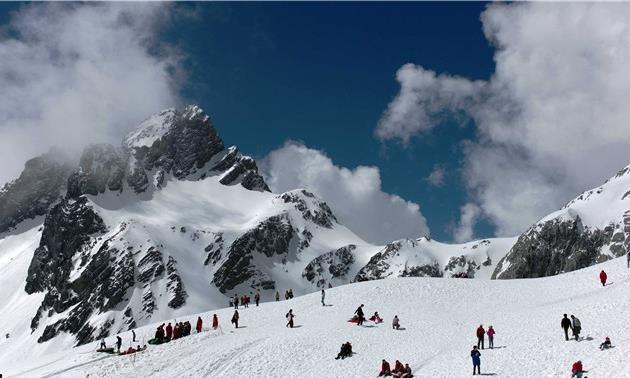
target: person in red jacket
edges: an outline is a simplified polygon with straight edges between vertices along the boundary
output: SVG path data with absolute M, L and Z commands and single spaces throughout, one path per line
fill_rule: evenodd
M 403 373 L 405 368 L 404 369 L 404 365 L 398 360 L 395 361 L 395 366 L 393 371 L 391 372 L 394 374 L 396 374 Z
M 167 342 L 171 340 L 173 335 L 173 328 L 171 324 L 172 323 L 168 323 L 168 324 L 166 327 L 166 340 Z
M 605 271 L 603 269 L 600 273 L 599 278 L 600 276 L 600 280 L 603 286 L 607 285 L 606 284 L 607 279 L 607 275 Z
M 381 376 L 391 376 L 392 372 L 391 371 L 390 365 L 384 358 L 382 361 L 381 370 L 379 374 L 379 378 Z
M 196 325 L 196 329 L 197 333 L 200 333 L 202 330 L 202 321 L 201 317 L 198 317 Z
M 213 317 L 213 321 L 212 326 L 215 331 L 217 329 L 219 325 L 218 318 L 216 314 L 214 314 Z
M 477 347 L 483 349 L 484 349 L 485 330 L 483 327 L 483 325 L 481 325 L 477 328 L 476 335 L 478 339 Z
M 578 361 L 574 363 L 572 367 L 572 378 L 582 378 L 583 373 L 587 372 L 583 370 L 583 366 L 581 361 Z

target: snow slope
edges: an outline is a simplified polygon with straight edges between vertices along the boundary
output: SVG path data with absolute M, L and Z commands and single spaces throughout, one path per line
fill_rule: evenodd
M 227 323 L 233 309 L 223 309 L 201 314 L 207 325 L 213 312 L 219 315 L 221 331 L 209 331 L 159 346 L 152 346 L 145 352 L 131 356 L 107 357 L 92 351 L 96 344 L 61 350 L 43 357 L 21 360 L 1 354 L 0 365 L 7 376 L 110 377 L 130 376 L 143 377 L 365 377 L 376 376 L 382 357 L 393 363 L 396 358 L 409 363 L 417 377 L 458 377 L 471 375 L 469 351 L 475 341 L 474 330 L 480 323 L 496 327 L 495 350 L 482 350 L 482 373 L 505 377 L 568 377 L 571 364 L 578 359 L 582 360 L 589 377 L 630 377 L 630 326 L 625 315 L 630 312 L 630 273 L 623 258 L 554 277 L 523 280 L 462 280 L 427 278 L 401 278 L 357 283 L 327 290 L 327 308 L 320 305 L 318 292 L 288 301 L 265 303 L 260 306 L 240 310 L 242 328 L 235 330 Z M 559 324 L 564 312 L 580 317 L 583 327 L 581 342 L 565 341 Z M 376 310 L 387 320 L 384 324 L 359 327 L 346 322 L 360 303 L 364 303 L 367 315 Z M 356 354 L 348 360 L 334 360 L 340 343 L 351 341 Z M 290 307 L 295 311 L 297 328 L 286 329 L 284 316 Z M 598 344 L 608 335 L 616 348 L 600 352 Z M 399 316 L 404 330 L 394 332 L 389 325 L 394 314 Z M 603 288 L 598 281 L 599 269 L 606 269 L 610 284 Z M 155 324 L 136 331 L 145 340 L 153 334 Z M 129 345 L 130 334 L 124 333 L 124 345 Z M 4 350 L 12 345 L 4 341 L 0 346 Z M 196 315 L 176 320 L 195 320 Z

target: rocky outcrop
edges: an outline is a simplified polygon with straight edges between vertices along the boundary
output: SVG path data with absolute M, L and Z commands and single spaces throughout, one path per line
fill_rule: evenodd
M 290 251 L 291 241 L 297 234 L 286 215 L 277 215 L 269 218 L 262 222 L 255 228 L 247 232 L 235 240 L 229 247 L 224 261 L 214 274 L 212 282 L 224 293 L 250 280 L 251 287 L 256 287 L 264 283 L 266 287 L 272 287 L 273 280 L 266 274 L 257 268 L 254 259 L 271 258 L 275 256 L 287 256 Z
M 419 240 L 412 240 L 406 239 L 388 244 L 383 250 L 375 254 L 364 267 L 360 269 L 354 279 L 355 282 L 379 279 L 385 278 L 390 276 L 399 277 L 443 277 L 443 272 L 438 262 L 431 259 L 430 257 L 417 254 L 413 257 L 409 254 L 400 253 L 402 249 L 415 249 L 418 245 Z
M 318 288 L 324 288 L 334 279 L 339 279 L 345 277 L 353 264 L 355 263 L 354 251 L 356 250 L 356 245 L 351 244 L 323 254 L 314 259 L 307 265 L 302 274 L 303 278 L 312 283 L 315 283 Z
M 510 251 L 499 263 L 493 274 L 493 278 L 502 279 L 543 277 L 571 271 L 589 266 L 626 253 L 627 247 L 624 243 L 625 237 L 621 228 L 611 225 L 602 230 L 598 229 L 591 229 L 584 226 L 579 216 L 575 216 L 569 219 L 562 217 L 549 220 L 535 225 L 519 237 L 517 241 Z M 617 246 L 610 249 L 612 256 L 601 248 L 608 245 Z
M 45 215 L 51 207 L 61 199 L 65 193 L 67 180 L 72 170 L 72 166 L 61 152 L 56 150 L 52 150 L 45 154 L 27 161 L 23 171 L 17 179 L 4 185 L 0 190 L 0 233 L 6 232 L 26 220 Z
M 337 219 L 328 205 L 324 202 L 320 201 L 311 193 L 305 190 L 295 190 L 297 191 L 286 192 L 279 196 L 280 199 L 286 203 L 294 204 L 295 208 L 302 213 L 303 218 L 325 228 L 331 228 L 333 224 L 337 222 Z M 312 202 L 310 207 L 307 201 Z
M 123 191 L 123 182 L 127 157 L 124 151 L 120 148 L 116 148 L 107 144 L 99 144 L 95 145 L 91 145 L 85 148 L 80 159 L 79 167 L 70 177 L 68 181 L 68 190 L 67 195 L 72 198 L 77 198 L 84 194 L 97 195 L 106 191 Z

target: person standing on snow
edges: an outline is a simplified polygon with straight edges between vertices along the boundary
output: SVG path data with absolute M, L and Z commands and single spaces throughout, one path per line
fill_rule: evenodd
M 567 341 L 569 340 L 568 334 L 568 330 L 571 328 L 572 328 L 571 320 L 568 318 L 566 313 L 565 313 L 562 319 L 561 324 L 561 328 L 564 330 L 566 342 Z
M 572 322 L 572 326 L 574 337 L 575 335 L 575 339 L 577 342 L 579 338 L 579 334 L 581 331 L 581 323 L 579 319 L 573 315 L 571 315 Z
M 472 359 L 473 367 L 473 375 L 476 375 L 476 371 L 479 375 L 481 375 L 480 370 L 480 358 L 481 354 L 477 346 L 473 346 L 473 348 L 470 354 Z
M 600 281 L 604 287 L 606 285 L 607 277 L 607 275 L 605 271 L 603 269 L 600 273 L 599 278 L 600 276 Z
M 235 294 L 234 297 L 233 301 L 235 310 L 237 310 L 238 309 L 239 301 L 238 295 Z
M 293 313 L 291 308 L 287 314 L 286 313 L 286 318 L 289 319 L 287 325 L 286 323 L 286 327 L 288 327 L 293 328 L 294 324 L 294 320 L 293 319 L 295 315 Z
M 166 327 L 166 341 L 168 342 L 172 339 L 173 333 L 173 328 L 170 321 Z
M 197 333 L 200 333 L 202 330 L 202 321 L 201 317 L 198 317 L 196 325 L 196 329 Z
M 218 318 L 216 314 L 213 315 L 213 319 L 212 326 L 215 331 L 218 328 L 219 324 Z
M 238 310 L 235 310 L 235 311 L 231 320 L 231 321 L 235 326 L 235 328 L 238 328 L 238 324 L 239 316 Z
M 325 306 L 325 291 L 323 288 L 321 291 L 321 300 L 322 306 Z
M 117 336 L 116 346 L 117 348 L 117 352 L 120 353 L 120 351 L 122 344 L 122 338 L 119 336 Z
M 485 331 L 485 330 L 481 324 L 477 329 L 476 331 L 476 335 L 478 340 L 477 346 L 478 348 L 481 347 L 481 349 L 484 349 Z
M 396 314 L 393 319 L 392 324 L 393 329 L 398 330 L 400 328 L 399 319 Z
M 257 308 L 259 306 L 260 298 L 260 293 L 258 290 L 255 295 L 255 302 Z
M 135 330 L 132 329 L 132 338 L 133 338 L 132 342 L 136 342 L 136 335 Z
M 357 309 L 355 312 L 358 318 L 357 325 L 361 326 L 362 325 L 363 325 L 364 318 L 364 314 L 363 310 L 364 304 L 361 304 Z
M 630 252 L 628 252 L 627 257 L 627 267 L 630 268 Z
M 492 349 L 493 349 L 493 337 L 496 332 L 495 331 L 492 325 L 490 325 L 489 328 L 486 333 L 487 333 L 488 338 L 489 342 L 489 348 Z
M 582 378 L 583 375 L 586 371 L 583 370 L 583 366 L 581 361 L 579 360 L 573 364 L 572 367 L 572 378 Z
M 276 291 L 275 298 L 276 301 L 279 301 L 280 299 L 280 295 L 278 291 Z

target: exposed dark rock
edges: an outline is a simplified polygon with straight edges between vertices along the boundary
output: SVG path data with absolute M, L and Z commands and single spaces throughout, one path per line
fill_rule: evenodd
M 295 234 L 294 230 L 286 216 L 280 215 L 269 218 L 262 222 L 255 228 L 247 232 L 233 242 L 227 252 L 227 258 L 215 273 L 212 282 L 219 288 L 221 292 L 225 292 L 257 276 L 256 282 L 270 281 L 269 277 L 258 271 L 252 261 L 254 254 L 260 254 L 270 258 L 276 255 L 288 255 L 290 243 Z
M 296 209 L 301 212 L 304 219 L 309 220 L 322 227 L 331 228 L 337 220 L 329 206 L 324 202 L 316 200 L 313 194 L 304 190 L 297 192 L 296 191 L 284 193 L 278 197 L 286 203 L 294 203 Z M 315 209 L 311 210 L 306 201 L 302 196 L 304 196 L 314 201 L 315 201 Z
M 105 190 L 118 191 L 122 191 L 127 156 L 121 148 L 116 148 L 108 144 L 98 144 L 88 146 L 84 150 L 79 163 L 79 168 L 70 176 L 68 184 L 68 196 L 72 198 L 77 198 L 83 194 L 88 194 L 95 195 L 105 192 Z
M 214 237 L 214 241 L 210 244 L 204 248 L 204 251 L 208 253 L 204 263 L 206 266 L 210 264 L 211 261 L 214 266 L 222 257 L 223 246 L 224 242 L 223 237 L 223 233 L 216 233 Z
M 312 260 L 305 268 L 301 276 L 305 278 L 310 282 L 315 282 L 318 287 L 325 287 L 331 278 L 338 278 L 346 276 L 350 268 L 355 261 L 354 254 L 356 246 L 351 244 L 340 248 L 336 250 L 325 253 Z
M 71 164 L 67 163 L 67 159 L 57 150 L 52 150 L 47 153 L 27 161 L 23 171 L 17 179 L 4 185 L 0 189 L 0 234 L 17 226 L 22 221 L 46 214 L 50 207 L 60 200 L 65 192 L 67 180 L 72 170 Z
M 465 273 L 465 276 L 469 278 L 474 278 L 475 270 L 479 268 L 478 264 L 473 260 L 469 260 L 463 255 L 459 256 L 450 258 L 444 269 L 445 272 L 450 272 L 452 277 L 460 277 L 461 273 Z M 473 245 L 473 249 L 476 248 L 477 244 Z
M 183 283 L 177 271 L 177 263 L 175 259 L 171 256 L 169 256 L 166 269 L 167 269 L 168 278 L 167 285 L 167 292 L 169 295 L 169 299 L 168 306 L 175 309 L 180 307 L 184 305 L 187 297 L 187 294 L 184 288 Z
M 530 229 L 520 236 L 510 251 L 498 264 L 492 278 L 504 279 L 517 278 L 531 278 L 549 276 L 582 268 L 611 259 L 609 255 L 600 253 L 602 246 L 609 244 L 613 237 L 614 227 L 607 227 L 603 230 L 585 228 L 580 218 L 575 216 L 575 219 L 553 219 L 541 224 L 534 225 Z M 618 256 L 623 255 L 627 250 L 622 247 L 617 247 L 610 250 Z

